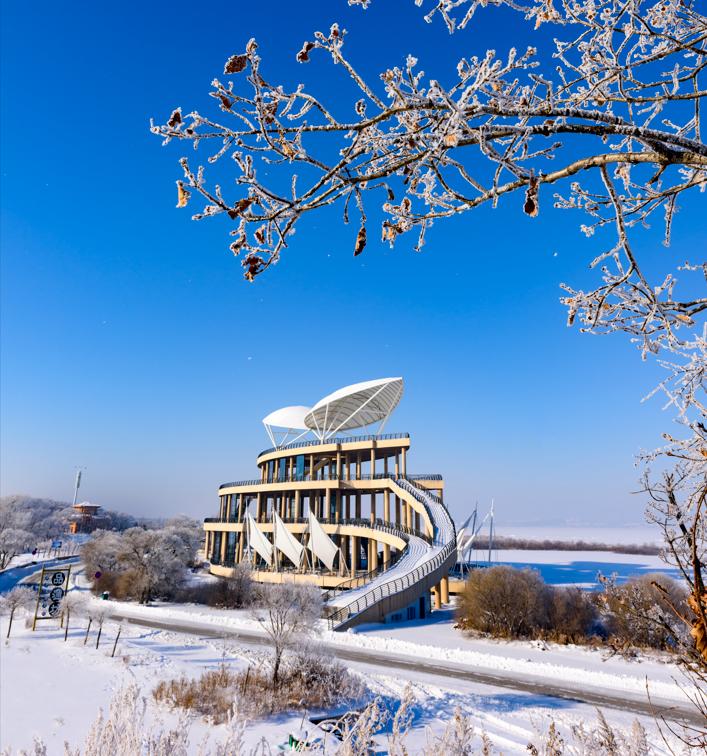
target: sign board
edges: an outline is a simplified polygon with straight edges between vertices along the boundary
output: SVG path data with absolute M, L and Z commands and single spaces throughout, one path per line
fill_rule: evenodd
M 62 544 L 62 541 L 52 541 L 52 545 L 51 548 L 55 549 L 61 548 Z
M 42 567 L 38 591 L 38 596 L 33 625 L 33 631 L 38 620 L 48 620 L 57 617 L 60 612 L 60 603 L 69 587 L 69 579 L 71 564 L 65 567 L 49 569 Z

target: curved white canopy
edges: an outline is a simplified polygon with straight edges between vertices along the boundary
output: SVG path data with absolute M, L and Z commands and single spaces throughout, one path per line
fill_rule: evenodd
M 282 408 L 271 413 L 261 421 L 267 426 L 272 426 L 300 430 L 307 430 L 308 428 L 304 421 L 305 416 L 311 411 L 312 407 L 302 406 L 291 406 Z
M 404 386 L 402 377 L 364 382 L 345 387 L 320 400 L 304 417 L 305 426 L 323 438 L 331 437 L 340 431 L 347 431 L 367 426 L 382 421 L 378 434 L 383 429 L 391 413 L 397 406 L 402 396 Z

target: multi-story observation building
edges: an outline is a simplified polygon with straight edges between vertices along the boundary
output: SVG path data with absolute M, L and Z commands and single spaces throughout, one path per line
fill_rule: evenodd
M 241 561 L 251 564 L 256 581 L 311 581 L 323 587 L 330 627 L 341 630 L 362 622 L 424 618 L 433 600 L 437 608 L 449 601 L 449 570 L 457 559 L 455 527 L 443 502 L 444 482 L 440 474 L 426 474 L 408 469 L 409 433 L 383 433 L 403 394 L 403 378 L 392 378 L 351 385 L 325 397 L 313 407 L 290 406 L 269 414 L 263 421 L 273 446 L 259 454 L 257 478 L 221 485 L 219 516 L 205 519 L 206 553 L 212 574 L 228 576 Z

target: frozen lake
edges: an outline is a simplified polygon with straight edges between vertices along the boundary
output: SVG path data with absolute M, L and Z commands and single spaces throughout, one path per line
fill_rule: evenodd
M 662 562 L 658 556 L 618 554 L 610 552 L 584 551 L 571 551 L 493 550 L 491 564 L 503 563 L 519 568 L 528 566 L 539 569 L 546 583 L 555 585 L 574 584 L 589 588 L 595 586 L 596 575 L 599 571 L 608 576 L 615 572 L 623 583 L 630 575 L 640 575 L 652 572 L 662 572 L 677 578 L 677 573 Z M 471 560 L 483 564 L 487 564 L 488 552 L 472 551 Z

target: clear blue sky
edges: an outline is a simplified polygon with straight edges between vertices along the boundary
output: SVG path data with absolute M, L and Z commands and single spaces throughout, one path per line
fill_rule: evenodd
M 658 399 L 640 404 L 661 374 L 622 338 L 594 338 L 566 327 L 559 282 L 587 288 L 598 280 L 587 266 L 609 237 L 583 238 L 580 216 L 553 210 L 547 195 L 536 220 L 523 216 L 520 196 L 435 227 L 421 253 L 413 251 L 415 238 L 401 238 L 391 251 L 371 229 L 365 254 L 352 258 L 357 223 L 343 226 L 339 210 L 304 219 L 283 262 L 251 285 L 229 251 L 226 221 L 190 221 L 191 210 L 175 210 L 181 143 L 163 148 L 149 129 L 149 118 L 163 124 L 174 107 L 222 116 L 206 93 L 227 59 L 256 37 L 266 79 L 293 88 L 300 82 L 325 97 L 350 88 L 342 73 L 320 54 L 306 67 L 293 62 L 302 42 L 336 21 L 350 31 L 344 51 L 370 80 L 414 53 L 429 76 L 452 81 L 458 58 L 519 45 L 533 32 L 519 17 L 488 8 L 472 30 L 449 36 L 439 21 L 427 26 L 411 0 L 375 0 L 369 11 L 348 7 L 345 0 L 293 3 L 87 3 L 4 3 L 2 18 L 2 491 L 70 499 L 76 464 L 87 467 L 80 499 L 146 516 L 209 515 L 215 508 L 219 483 L 254 476 L 256 455 L 270 444 L 260 419 L 281 405 L 311 404 L 342 385 L 382 377 L 403 375 L 407 392 L 386 429 L 411 433 L 410 472 L 442 472 L 452 513 L 460 520 L 477 499 L 485 507 L 493 496 L 501 521 L 575 521 L 616 525 L 642 522 L 643 499 L 629 494 L 638 475 L 631 458 L 640 446 L 655 447 L 671 421 Z M 705 233 L 686 217 L 704 198 L 685 199 L 670 251 L 662 247 L 660 222 L 639 235 L 643 253 L 672 268 L 705 244 Z

